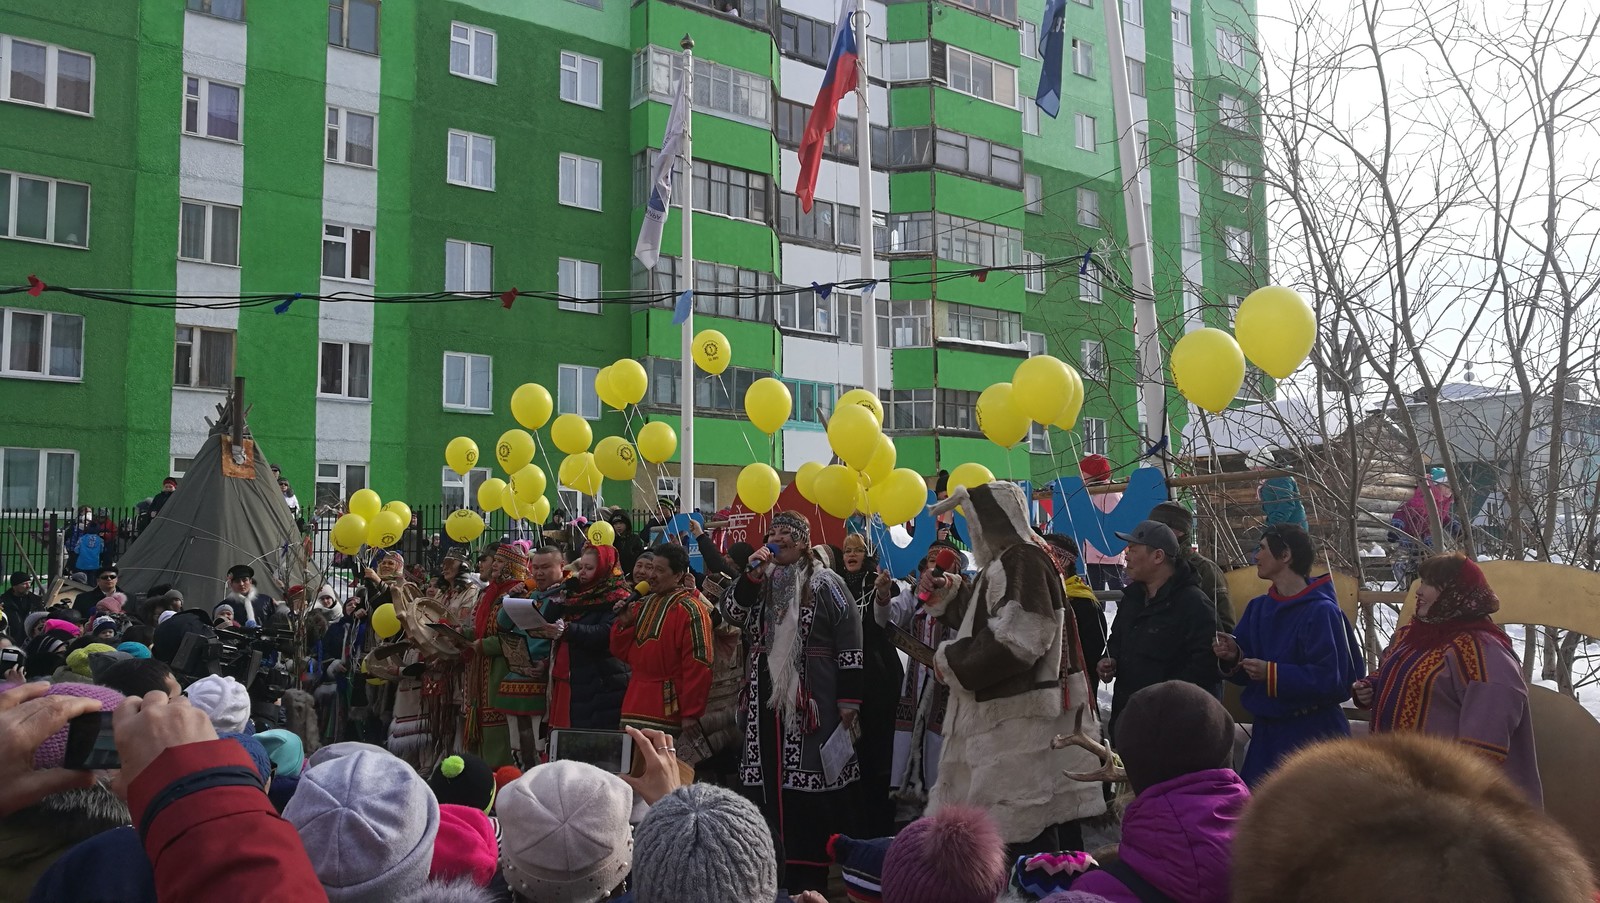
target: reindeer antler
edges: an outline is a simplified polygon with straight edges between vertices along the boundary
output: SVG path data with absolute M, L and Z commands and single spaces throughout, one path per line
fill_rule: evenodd
M 1084 729 L 1083 723 L 1084 711 L 1081 707 L 1076 716 L 1074 732 L 1069 736 L 1057 735 L 1051 743 L 1051 749 L 1061 749 L 1071 746 L 1077 746 L 1086 750 L 1095 755 L 1101 762 L 1101 767 L 1091 772 L 1064 772 L 1068 777 L 1080 782 L 1101 782 L 1118 783 L 1127 781 L 1127 776 L 1122 766 L 1118 763 L 1114 752 L 1109 745 L 1093 739 Z

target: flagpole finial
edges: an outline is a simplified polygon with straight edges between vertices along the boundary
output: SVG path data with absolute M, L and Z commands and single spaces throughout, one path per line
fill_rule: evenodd
M 690 34 L 686 32 L 680 42 L 680 47 L 685 51 L 689 51 L 693 50 L 695 43 Z

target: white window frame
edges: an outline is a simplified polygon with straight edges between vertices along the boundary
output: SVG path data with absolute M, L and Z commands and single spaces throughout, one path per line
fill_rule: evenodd
M 446 180 L 448 184 L 494 192 L 496 171 L 495 158 L 495 137 L 453 129 L 447 131 L 447 165 Z M 480 142 L 487 144 L 489 157 L 488 179 L 487 184 L 479 184 L 475 181 L 474 154 Z M 451 171 L 453 150 L 458 139 L 463 150 L 464 171 L 461 178 L 456 178 Z
M 924 81 L 930 79 L 930 50 L 928 40 L 916 41 L 893 42 L 886 45 L 886 50 L 888 63 L 886 67 L 887 83 L 919 81 Z
M 1028 444 L 1028 451 L 1032 454 L 1051 455 L 1051 448 L 1048 430 L 1046 425 L 1030 421 L 1027 440 Z
M 1098 190 L 1080 187 L 1076 189 L 1076 221 L 1078 225 L 1090 228 L 1101 228 L 1103 224 L 1100 215 L 1100 196 Z
M 1228 328 L 1233 328 L 1235 324 L 1235 320 L 1238 308 L 1243 303 L 1243 296 L 1236 294 L 1230 294 L 1226 296 L 1226 303 L 1224 311 Z
M 1036 252 L 1023 250 L 1023 264 L 1037 269 L 1025 270 L 1025 291 L 1032 293 L 1044 293 L 1046 289 L 1046 274 L 1043 268 L 1045 261 L 1044 255 Z
M 453 239 L 447 239 L 445 243 L 445 291 L 459 293 L 492 291 L 493 277 L 493 245 Z M 459 254 L 461 262 L 461 277 L 459 282 L 452 278 L 452 254 Z M 487 266 L 483 262 L 483 255 L 487 255 Z
M 1075 145 L 1077 149 L 1094 153 L 1098 153 L 1097 124 L 1095 116 L 1077 111 L 1074 115 L 1075 137 Z
M 1197 214 L 1183 213 L 1180 216 L 1180 246 L 1182 251 L 1196 253 L 1201 253 L 1201 235 L 1200 218 Z
M 1244 36 L 1229 29 L 1218 27 L 1215 31 L 1215 39 L 1216 51 L 1219 61 L 1242 67 L 1246 66 L 1246 49 Z
M 1242 96 L 1222 92 L 1218 97 L 1217 107 L 1219 124 L 1233 131 L 1240 132 L 1249 132 L 1250 126 L 1248 104 Z
M 376 114 L 330 105 L 327 108 L 328 119 L 325 127 L 325 158 L 327 162 L 361 168 L 375 169 L 377 158 L 378 128 Z M 371 162 L 361 162 L 351 159 L 350 154 L 351 142 L 347 139 L 351 117 L 363 117 L 371 122 L 372 143 L 369 149 Z M 335 147 L 332 154 L 327 153 L 327 144 L 331 140 Z
M 1079 287 L 1079 302 L 1098 304 L 1103 303 L 1103 286 L 1094 271 L 1080 273 L 1078 277 Z
M 1041 133 L 1041 118 L 1035 97 L 1024 96 L 1019 98 L 1022 115 L 1022 130 L 1026 134 L 1038 137 Z
M 96 60 L 93 54 L 37 40 L 0 34 L 0 101 L 53 110 L 71 115 L 94 118 Z M 18 42 L 45 49 L 44 98 L 42 102 L 12 96 L 12 63 L 14 59 L 13 42 Z M 60 57 L 62 53 L 87 58 L 89 65 L 89 110 L 81 110 L 60 106 Z
M 1173 40 L 1174 44 L 1180 46 L 1191 46 L 1192 42 L 1191 29 L 1191 16 L 1189 11 L 1174 8 L 1171 12 Z
M 180 233 L 178 245 L 178 258 L 183 261 L 236 268 L 240 266 L 240 253 L 242 213 L 240 207 L 190 199 L 180 199 Z M 184 207 L 198 207 L 204 211 L 201 229 L 204 233 L 202 255 L 198 257 L 184 257 L 184 239 L 183 232 L 185 220 L 183 213 Z M 232 260 L 219 260 L 217 252 L 217 219 L 216 214 L 219 210 L 231 212 L 234 218 L 233 245 L 231 252 Z
M 1028 358 L 1045 355 L 1047 351 L 1047 338 L 1043 332 L 1023 330 L 1023 338 L 1028 350 Z
M 447 466 L 441 469 L 441 502 L 444 510 L 451 511 L 464 508 L 478 510 L 477 491 L 490 477 L 491 469 L 484 467 L 471 468 L 466 475 L 458 474 Z M 458 494 L 462 497 L 457 503 L 452 496 Z
M 1142 97 L 1147 96 L 1146 70 L 1145 61 L 1128 56 L 1125 61 L 1130 95 Z M 1124 0 L 1125 4 L 1129 0 Z
M 825 298 L 812 289 L 797 288 L 779 296 L 777 307 L 777 323 L 780 329 L 813 334 L 836 336 L 838 331 L 837 309 L 835 303 L 836 295 L 832 294 Z M 802 326 L 801 311 L 809 308 L 811 327 Z
M 330 33 L 330 45 L 353 52 L 371 56 L 379 55 L 381 46 L 382 8 L 381 0 L 330 0 L 330 16 L 334 7 L 338 7 L 340 18 L 340 34 L 336 41 Z M 350 46 L 351 6 L 357 4 L 370 6 L 374 12 L 372 43 L 372 50 L 367 50 Z
M 1142 5 L 1142 0 L 1121 0 L 1121 20 L 1129 25 L 1142 28 L 1144 24 L 1144 11 Z
M 1252 175 L 1247 165 L 1241 161 L 1233 160 L 1224 160 L 1222 167 L 1221 179 L 1223 191 L 1231 195 L 1248 198 L 1251 193 L 1251 183 Z
M 1107 421 L 1101 418 L 1084 418 L 1083 423 L 1083 450 L 1085 454 L 1097 454 L 1104 455 L 1108 454 L 1107 429 Z
M 194 458 L 191 456 L 171 456 L 170 461 L 169 476 L 175 479 L 181 479 L 186 476 L 187 471 L 193 467 Z
M 27 173 L 0 170 L 0 180 L 8 180 L 9 206 L 0 210 L 0 238 L 26 242 L 87 250 L 92 210 L 92 195 L 89 184 L 56 179 Z M 17 222 L 20 215 L 21 198 L 19 185 L 22 179 L 46 184 L 45 238 L 17 235 Z M 85 203 L 83 240 L 77 244 L 56 240 L 60 186 L 69 185 L 83 189 Z
M 1041 214 L 1044 212 L 1042 185 L 1042 177 L 1036 174 L 1025 173 L 1023 179 L 1024 208 L 1027 213 Z
M 598 262 L 560 256 L 558 260 L 558 293 L 564 297 L 558 303 L 558 309 L 589 314 L 601 314 L 601 304 L 597 302 L 586 302 L 566 300 L 573 297 L 585 297 L 600 298 L 602 289 L 602 267 Z
M 1075 37 L 1071 39 L 1070 50 L 1072 61 L 1073 74 L 1093 80 L 1094 76 L 1094 45 L 1083 39 Z
M 338 510 L 343 511 L 350 495 L 362 488 L 367 488 L 370 466 L 370 462 L 351 462 L 317 461 L 316 466 L 316 478 L 313 485 L 313 507 L 320 507 L 323 503 L 320 498 L 322 486 L 332 484 L 338 487 L 335 497 Z M 351 468 L 360 468 L 360 481 L 352 482 Z M 325 468 L 332 468 L 332 474 L 325 477 Z
M 372 380 L 373 345 L 366 343 L 320 340 L 318 352 L 317 398 L 352 401 L 371 402 Z M 322 371 L 324 346 L 336 345 L 342 348 L 340 367 L 340 392 L 323 392 L 323 375 Z M 360 387 L 364 394 L 355 394 L 352 390 L 352 350 L 357 347 L 366 348 L 367 360 L 365 386 Z
M 559 68 L 558 89 L 561 99 L 566 102 L 595 109 L 603 109 L 603 61 L 594 57 L 563 50 L 559 56 Z M 593 70 L 593 101 L 584 99 L 585 70 Z M 568 77 L 570 73 L 574 90 L 570 97 L 568 90 Z
M 447 65 L 450 74 L 471 80 L 491 84 L 497 83 L 497 65 L 498 49 L 497 35 L 494 31 L 458 21 L 452 21 L 450 28 L 450 52 L 448 56 Z M 489 72 L 486 77 L 478 72 L 477 38 L 481 35 L 487 35 L 489 39 Z M 455 47 L 459 44 L 466 46 L 466 71 L 458 71 L 455 67 Z M 458 36 L 458 30 L 465 30 L 465 36 Z
M 173 385 L 179 388 L 210 390 L 226 390 L 232 388 L 232 380 L 236 369 L 237 335 L 235 330 L 177 324 L 174 333 L 174 352 Z M 199 383 L 200 361 L 203 356 L 202 348 L 208 337 L 225 337 L 229 348 L 229 372 L 214 384 L 203 384 Z M 177 355 L 178 347 L 185 344 L 189 345 L 188 372 L 181 382 L 179 378 Z M 190 330 L 187 343 L 183 339 L 183 330 Z
M 184 73 L 183 112 L 180 122 L 182 133 L 188 136 L 234 144 L 242 144 L 244 115 L 244 85 Z M 236 136 L 232 137 L 211 134 L 209 130 L 209 111 L 211 104 L 211 90 L 213 86 L 232 88 L 238 92 Z M 195 127 L 192 131 L 188 126 L 188 114 L 191 103 L 195 106 L 196 118 Z M 195 93 L 190 93 L 190 81 L 194 82 Z
M 31 309 L 13 308 L 0 308 L 0 377 L 59 382 L 82 382 L 86 342 L 86 322 L 84 317 L 78 315 Z M 45 319 L 41 336 L 40 370 L 11 369 L 11 343 L 15 333 L 14 319 L 18 316 L 40 316 Z M 78 373 L 70 375 L 54 374 L 50 372 L 55 327 L 57 320 L 67 318 L 79 321 Z
M 697 477 L 695 498 L 693 510 L 697 510 L 705 514 L 713 513 L 718 510 L 717 501 L 717 483 L 715 479 Z M 709 493 L 709 504 L 705 503 Z
M 602 211 L 603 189 L 603 163 L 598 159 L 564 153 L 559 155 L 558 168 L 558 200 L 561 205 L 595 211 Z M 587 203 L 582 190 L 585 170 L 593 172 L 593 204 Z
M 1196 156 L 1195 135 L 1192 127 L 1181 123 L 1178 126 L 1178 171 L 1180 179 L 1191 186 L 1198 185 L 1198 161 Z
M 493 385 L 493 360 L 490 355 L 462 352 L 445 351 L 443 355 L 441 387 L 442 407 L 450 412 L 492 413 Z M 462 393 L 459 400 L 451 400 L 450 375 L 453 362 L 461 368 L 461 381 Z M 480 399 L 475 399 L 475 387 L 473 383 L 474 363 L 483 363 L 483 372 L 488 376 Z
M 12 447 L 0 447 L 0 507 L 15 509 L 76 508 L 79 459 L 77 451 L 71 449 Z M 15 453 L 33 453 L 36 457 L 37 476 L 34 491 L 33 504 L 12 505 L 4 496 L 6 471 L 10 465 L 10 458 Z M 50 455 L 65 455 L 71 458 L 72 481 L 65 504 L 51 504 L 48 479 L 51 470 L 48 460 Z M 58 496 L 53 502 L 63 502 Z
M 1012 66 L 949 44 L 947 52 L 946 85 L 950 90 L 1016 110 L 1018 97 L 1018 70 Z M 976 73 L 980 66 L 990 66 L 989 84 L 992 90 L 992 97 L 976 91 L 978 81 Z M 958 86 L 957 80 L 954 76 L 963 65 L 966 72 L 967 89 Z
M 1225 227 L 1225 243 L 1227 260 L 1245 266 L 1251 266 L 1253 262 L 1253 236 L 1249 230 L 1232 227 Z
M 599 368 L 582 365 L 560 364 L 558 368 L 558 384 L 557 403 L 558 413 L 575 413 L 587 420 L 599 420 L 603 412 L 602 405 L 594 387 Z M 572 386 L 573 407 L 577 410 L 570 410 L 563 400 L 567 393 L 562 384 L 575 380 Z
M 1080 370 L 1084 378 L 1099 381 L 1105 381 L 1108 377 L 1108 370 L 1103 341 L 1095 340 L 1086 340 L 1080 341 L 1080 354 L 1079 358 Z
M 370 227 L 338 223 L 325 223 L 322 237 L 324 253 L 322 259 L 324 266 L 326 262 L 326 246 L 331 243 L 344 245 L 343 275 L 330 275 L 324 269 L 321 275 L 322 279 L 370 284 L 375 281 L 375 230 Z M 355 236 L 356 232 L 364 232 L 368 235 L 367 243 L 369 259 L 367 261 L 368 276 L 364 278 L 351 275 L 354 270 Z M 337 235 L 331 233 L 332 229 L 344 230 Z
M 1174 102 L 1176 111 L 1194 113 L 1194 98 L 1193 79 L 1185 76 L 1174 76 Z
M 558 498 L 560 502 L 560 506 L 571 520 L 580 516 L 593 520 L 598 517 L 600 507 L 603 503 L 603 497 L 593 497 L 581 493 L 577 490 L 562 486 L 558 490 Z
M 1021 22 L 1020 33 L 1020 54 L 1023 59 L 1040 60 L 1041 58 L 1038 52 L 1038 36 L 1037 25 L 1029 19 L 1025 19 Z

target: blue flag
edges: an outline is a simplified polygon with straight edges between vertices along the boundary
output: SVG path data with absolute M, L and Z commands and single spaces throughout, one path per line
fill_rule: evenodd
M 1043 62 L 1036 97 L 1036 106 L 1043 112 L 1053 118 L 1057 117 L 1060 110 L 1064 47 L 1065 6 L 1066 0 L 1048 0 L 1038 33 L 1038 50 Z
M 688 320 L 692 310 L 693 290 L 683 290 L 676 299 L 674 310 L 673 325 L 681 325 Z

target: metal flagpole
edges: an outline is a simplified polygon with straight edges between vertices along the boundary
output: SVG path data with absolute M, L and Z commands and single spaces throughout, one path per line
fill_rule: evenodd
M 690 513 L 697 503 L 694 478 L 694 365 L 692 351 L 694 301 L 691 296 L 687 314 L 682 322 L 680 387 L 681 419 L 679 434 L 680 466 L 678 501 L 680 512 Z M 693 173 L 693 153 L 692 149 L 693 39 L 686 33 L 681 41 L 683 64 L 682 78 L 689 79 L 685 109 L 686 113 L 682 146 L 682 180 L 676 189 L 680 193 L 682 242 L 679 276 L 679 292 L 692 292 L 695 267 L 692 219 Z
M 870 51 L 870 41 L 866 34 L 867 14 L 859 6 L 853 16 L 859 68 L 856 91 L 858 100 L 857 141 L 860 206 L 858 233 L 860 252 L 861 279 L 875 280 L 874 253 L 874 209 L 872 185 L 872 148 L 868 98 L 870 87 L 868 76 L 868 55 Z M 863 289 L 861 297 L 861 335 L 863 359 L 863 388 L 876 397 L 878 393 L 877 351 L 876 286 L 870 284 Z

